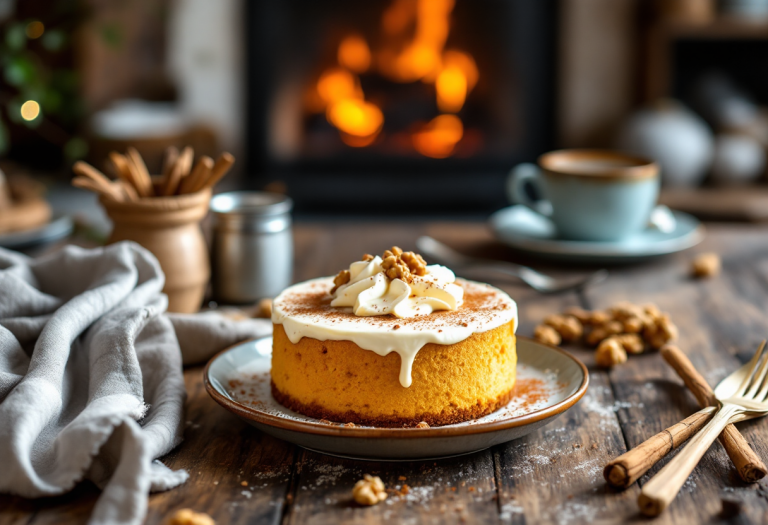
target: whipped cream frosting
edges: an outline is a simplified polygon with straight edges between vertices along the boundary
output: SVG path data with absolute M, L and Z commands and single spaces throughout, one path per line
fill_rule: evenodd
M 330 292 L 334 285 L 332 277 L 324 277 L 295 285 L 285 290 L 273 301 L 272 323 L 282 325 L 290 341 L 296 345 L 304 336 L 322 341 L 331 340 L 343 340 L 352 341 L 360 347 L 383 356 L 395 351 L 402 358 L 399 379 L 402 386 L 408 388 L 412 383 L 411 373 L 414 360 L 418 352 L 425 344 L 432 343 L 448 345 L 463 341 L 474 333 L 486 332 L 510 322 L 517 324 L 517 304 L 504 292 L 488 285 L 457 279 L 451 284 L 461 289 L 463 301 L 455 310 L 445 310 L 403 318 L 386 315 L 360 316 L 353 312 L 354 306 L 336 306 L 332 305 L 343 293 L 334 298 Z M 419 308 L 427 304 L 432 309 L 436 303 L 406 302 L 406 309 Z M 348 288 L 352 288 L 354 284 L 351 278 Z
M 391 314 L 400 319 L 429 314 L 438 310 L 454 310 L 460 306 L 463 300 L 463 289 L 454 283 L 455 279 L 454 273 L 446 267 L 438 265 L 426 265 L 426 276 L 412 276 L 412 281 L 408 283 L 400 279 L 389 279 L 381 265 L 382 259 L 376 255 L 372 260 L 355 262 L 350 265 L 350 281 L 336 289 L 331 307 L 351 307 L 354 314 L 358 316 L 374 316 Z

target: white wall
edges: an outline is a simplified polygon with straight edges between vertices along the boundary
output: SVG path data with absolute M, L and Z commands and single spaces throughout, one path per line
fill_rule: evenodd
M 244 149 L 245 109 L 245 56 L 243 28 L 244 0 L 175 0 L 169 23 L 168 61 L 171 76 L 175 81 L 179 90 L 179 100 L 183 111 L 188 117 L 214 126 L 221 142 L 220 146 L 238 155 Z

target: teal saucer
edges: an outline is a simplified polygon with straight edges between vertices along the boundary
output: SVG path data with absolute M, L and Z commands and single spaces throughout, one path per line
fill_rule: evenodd
M 490 226 L 498 240 L 513 248 L 544 258 L 575 262 L 596 263 L 626 263 L 675 253 L 697 245 L 703 240 L 705 233 L 703 225 L 691 215 L 677 211 L 671 211 L 675 224 L 667 233 L 654 227 L 650 227 L 621 241 L 609 242 L 579 241 L 558 238 L 557 232 L 553 224 L 548 218 L 520 205 L 515 205 L 498 211 L 489 218 Z

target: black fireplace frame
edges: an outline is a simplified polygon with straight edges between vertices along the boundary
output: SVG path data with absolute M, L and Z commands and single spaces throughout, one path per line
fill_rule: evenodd
M 558 0 L 459 0 L 485 3 L 492 9 L 497 9 L 510 30 L 504 34 L 506 45 L 511 46 L 519 78 L 518 93 L 524 102 L 520 105 L 524 132 L 516 148 L 504 159 L 449 158 L 445 159 L 415 158 L 378 159 L 374 164 L 356 151 L 332 162 L 306 160 L 284 163 L 271 158 L 269 147 L 269 103 L 274 88 L 272 76 L 263 72 L 274 71 L 280 58 L 275 46 L 286 29 L 286 0 L 260 0 L 246 3 L 246 145 L 248 184 L 254 190 L 274 181 L 284 182 L 300 213 L 347 214 L 381 214 L 404 210 L 443 215 L 487 213 L 506 205 L 504 182 L 510 168 L 520 162 L 530 161 L 555 146 L 556 82 L 558 19 Z

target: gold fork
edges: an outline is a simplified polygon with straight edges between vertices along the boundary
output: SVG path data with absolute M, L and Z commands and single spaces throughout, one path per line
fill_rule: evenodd
M 712 419 L 687 445 L 677 456 L 658 472 L 656 476 L 644 486 L 638 499 L 638 504 L 642 513 L 648 516 L 658 516 L 675 497 L 701 458 L 724 428 L 729 424 L 763 416 L 768 414 L 768 351 L 764 351 L 767 341 L 763 341 L 755 354 L 749 362 L 719 383 L 714 392 L 721 407 Z

